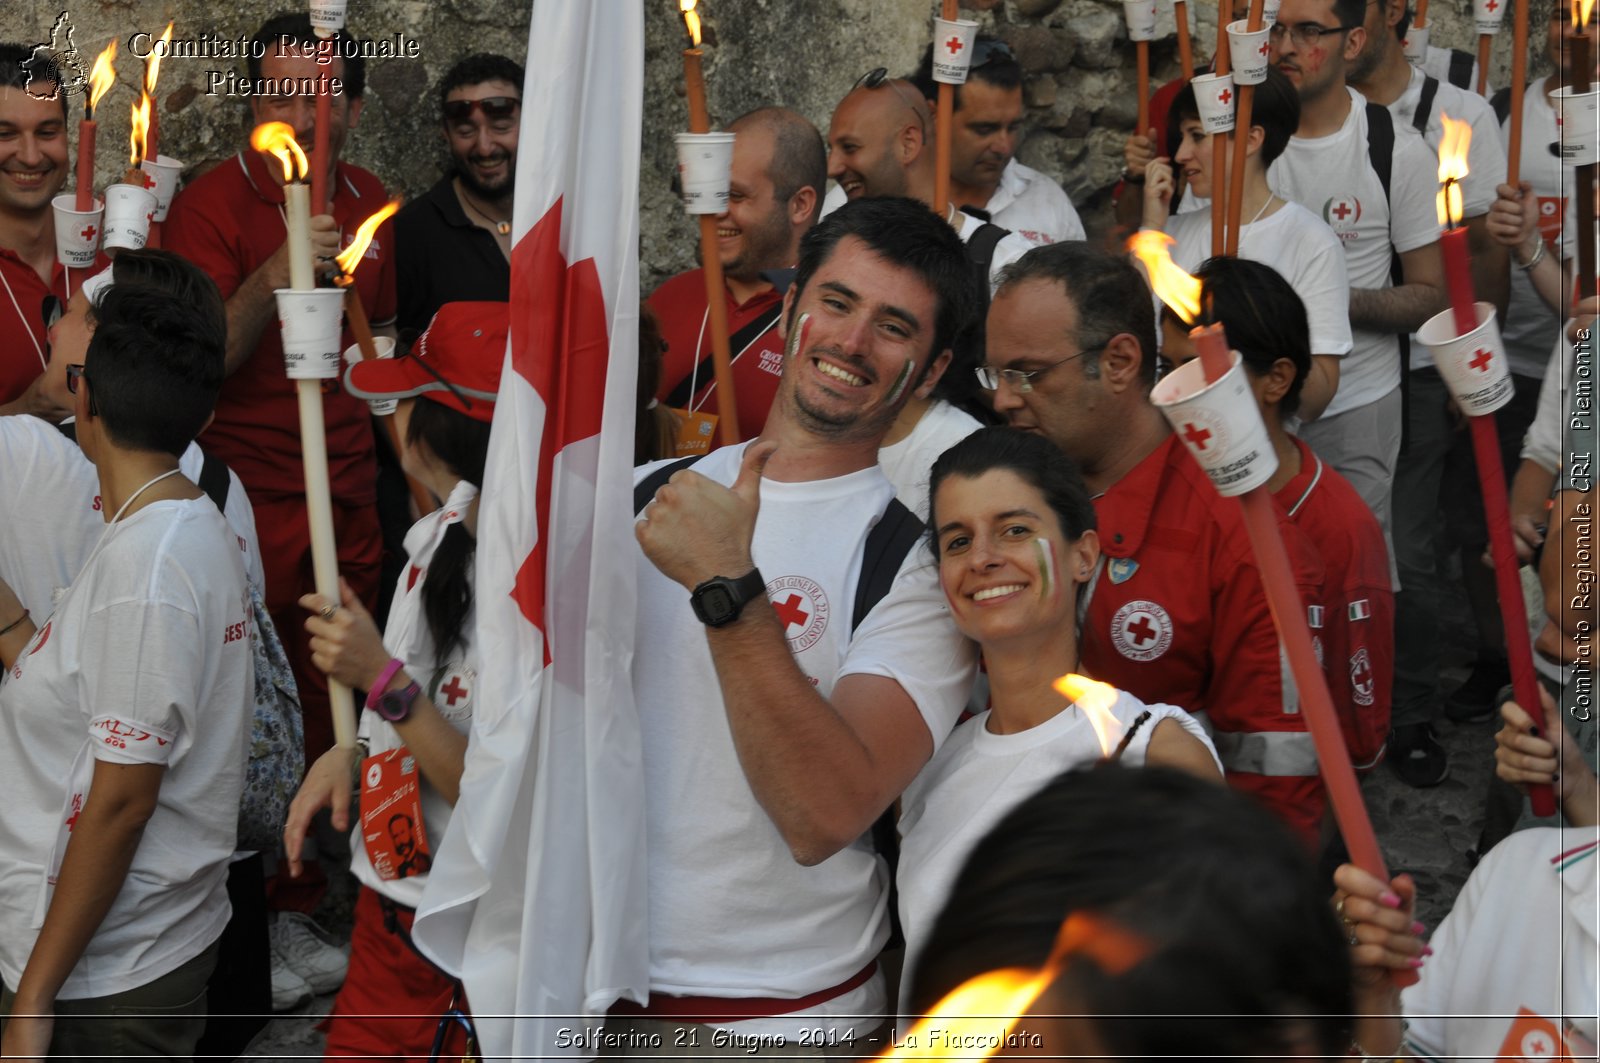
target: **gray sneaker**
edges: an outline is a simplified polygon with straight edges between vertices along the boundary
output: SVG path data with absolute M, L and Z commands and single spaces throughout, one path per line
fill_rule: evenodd
M 308 916 L 298 912 L 281 912 L 276 914 L 270 930 L 271 945 L 275 960 L 280 961 L 308 985 L 311 991 L 319 996 L 333 993 L 341 986 L 346 976 L 348 965 L 348 950 L 333 944 L 322 929 Z
M 308 983 L 288 966 L 275 951 L 271 955 L 271 998 L 273 1011 L 280 1013 L 290 1011 L 310 1001 L 315 996 Z

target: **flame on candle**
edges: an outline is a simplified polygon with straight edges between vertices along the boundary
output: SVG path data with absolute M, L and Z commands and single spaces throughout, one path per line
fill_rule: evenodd
M 285 181 L 303 180 L 308 170 L 307 159 L 296 138 L 293 127 L 284 122 L 266 122 L 256 127 L 250 137 L 251 147 L 258 151 L 271 154 L 277 158 L 282 166 Z
M 130 165 L 137 168 L 145 156 L 147 142 L 151 103 L 151 98 L 147 93 L 141 92 L 139 103 L 130 106 Z
M 1143 264 L 1153 290 L 1158 297 L 1188 324 L 1193 325 L 1200 316 L 1202 284 L 1172 261 L 1169 250 L 1174 241 L 1171 236 L 1156 230 L 1141 230 L 1128 240 L 1128 248 Z
M 1121 723 L 1110 710 L 1117 699 L 1117 691 L 1109 685 L 1075 674 L 1066 674 L 1054 681 L 1054 689 L 1075 703 L 1089 720 L 1101 747 L 1103 756 L 1109 757 L 1115 749 L 1121 734 Z
M 86 107 L 86 119 L 92 120 L 94 110 L 102 99 L 115 83 L 115 71 L 113 65 L 118 48 L 114 38 L 98 56 L 92 69 L 90 77 L 90 90 Z
M 1443 135 L 1438 151 L 1438 178 L 1442 185 L 1435 201 L 1439 224 L 1454 227 L 1460 223 L 1463 213 L 1463 200 L 1460 182 L 1469 172 L 1467 161 L 1471 138 L 1471 125 L 1467 122 L 1453 119 L 1442 111 Z
M 1587 27 L 1591 19 L 1595 4 L 1595 0 L 1572 0 L 1572 20 L 1574 25 L 1581 30 Z
M 687 30 L 692 42 L 692 46 L 698 48 L 701 43 L 701 21 L 695 9 L 698 0 L 679 0 L 680 11 L 683 15 Z
M 351 244 L 336 256 L 335 260 L 341 271 L 347 275 L 352 275 L 362 259 L 378 227 L 387 219 L 397 212 L 402 203 L 399 199 L 394 199 L 362 222 L 359 226 Z
M 144 91 L 154 98 L 161 62 L 161 57 L 171 40 L 174 24 L 170 20 L 159 42 L 153 48 L 150 55 L 146 58 L 145 68 Z

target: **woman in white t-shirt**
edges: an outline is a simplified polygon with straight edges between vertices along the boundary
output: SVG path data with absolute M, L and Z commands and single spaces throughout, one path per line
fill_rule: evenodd
M 1131 694 L 1080 677 L 1076 612 L 1082 587 L 1094 578 L 1100 562 L 1093 504 L 1075 467 L 1061 451 L 1042 437 L 1006 428 L 984 428 L 954 445 L 935 462 L 931 476 L 933 545 L 953 620 L 982 649 L 989 682 L 991 708 L 956 729 L 902 796 L 899 906 L 909 972 L 967 854 L 982 836 L 1011 809 L 1061 772 L 1101 758 L 1104 749 L 1089 714 L 1104 718 L 1110 742 L 1126 742 L 1119 759 L 1125 764 L 1166 763 L 1221 781 L 1220 764 L 1200 725 L 1183 710 L 1167 705 L 1146 706 Z
M 1349 286 L 1343 249 L 1332 228 L 1305 208 L 1275 195 L 1267 183 L 1267 169 L 1284 150 L 1299 125 L 1300 107 L 1297 91 L 1282 73 L 1269 68 L 1267 80 L 1255 87 L 1252 124 L 1246 145 L 1237 256 L 1268 264 L 1287 279 L 1305 304 L 1310 327 L 1312 367 L 1304 382 L 1299 415 L 1302 421 L 1314 421 L 1326 407 L 1338 388 L 1340 362 L 1353 349 L 1349 315 Z M 1156 158 L 1146 168 L 1143 228 L 1164 231 L 1173 238 L 1172 260 L 1192 274 L 1212 255 L 1213 206 L 1174 215 L 1169 213 L 1174 167 L 1181 169 L 1193 194 L 1211 198 L 1215 180 L 1213 142 L 1200 123 L 1193 85 L 1186 85 L 1174 98 L 1166 121 L 1182 133 L 1174 159 Z M 1233 161 L 1231 146 L 1222 180 L 1231 180 Z
M 95 468 L 104 523 L 101 534 L 48 616 L 32 616 L 0 581 L 0 770 L 6 811 L 0 817 L 0 1014 L 9 1014 L 0 1048 L 6 1057 L 191 1056 L 205 1022 L 206 988 L 230 912 L 227 880 L 244 780 L 253 704 L 250 596 L 242 556 L 221 512 L 180 470 L 180 457 L 210 417 L 224 374 L 224 313 L 215 285 L 191 266 L 173 263 L 190 285 L 185 297 L 156 285 L 113 285 L 107 270 L 88 297 L 87 312 L 68 314 L 51 334 L 58 344 L 79 341 L 92 330 L 81 364 L 67 365 L 79 446 Z
M 290 810 L 285 836 L 291 874 L 298 874 L 304 836 L 312 814 L 330 806 L 336 828 L 347 827 L 351 778 L 357 780 L 360 815 L 351 839 L 353 872 L 359 880 L 349 971 L 329 1016 L 326 1055 L 428 1057 L 438 1035 L 447 1054 L 472 1053 L 461 986 L 417 953 L 410 936 L 414 912 L 457 798 L 477 686 L 478 657 L 473 642 L 473 563 L 478 503 L 508 327 L 506 303 L 444 304 L 406 357 L 355 364 L 347 374 L 346 387 L 355 396 L 392 406 L 404 444 L 402 464 L 407 474 L 446 501 L 441 508 L 418 521 L 404 539 L 409 562 L 401 575 L 383 636 L 347 586 L 340 604 L 314 594 L 303 597 L 313 661 L 333 678 L 368 694 L 357 749 L 333 748 L 314 763 Z

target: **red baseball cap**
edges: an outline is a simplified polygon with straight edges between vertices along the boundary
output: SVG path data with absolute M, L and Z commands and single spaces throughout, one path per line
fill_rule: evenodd
M 509 325 L 509 304 L 505 302 L 455 302 L 442 305 L 408 354 L 400 358 L 367 360 L 351 365 L 346 372 L 345 389 L 355 397 L 370 400 L 391 400 L 423 396 L 483 422 L 491 422 L 505 357 Z

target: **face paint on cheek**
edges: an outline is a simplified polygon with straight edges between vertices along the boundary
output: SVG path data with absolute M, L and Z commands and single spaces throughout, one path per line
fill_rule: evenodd
M 909 384 L 913 369 L 913 363 L 911 359 L 907 359 L 886 400 L 886 404 L 892 406 L 899 402 Z
M 1042 600 L 1053 600 L 1058 586 L 1054 544 L 1046 538 L 1040 537 L 1033 541 L 1037 553 L 1041 575 L 1040 586 L 1040 596 Z
M 803 346 L 810 327 L 810 313 L 800 315 L 795 327 L 790 334 L 785 356 L 786 361 L 793 358 Z

